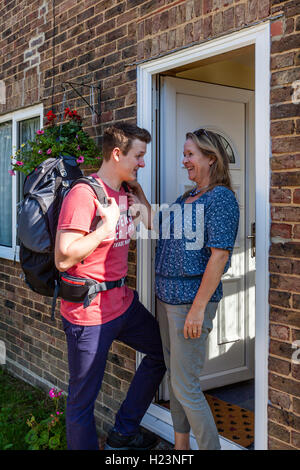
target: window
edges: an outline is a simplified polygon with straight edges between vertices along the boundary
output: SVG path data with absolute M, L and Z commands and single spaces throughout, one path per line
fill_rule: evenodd
M 11 157 L 15 152 L 23 143 L 27 145 L 28 140 L 33 140 L 36 131 L 42 127 L 43 123 L 43 105 L 38 105 L 33 107 L 14 112 L 7 115 L 0 116 L 0 257 L 10 259 L 18 259 L 18 249 L 16 237 L 17 208 L 17 204 L 22 198 L 22 189 L 25 176 L 19 173 L 15 176 L 10 176 L 8 172 L 11 168 Z

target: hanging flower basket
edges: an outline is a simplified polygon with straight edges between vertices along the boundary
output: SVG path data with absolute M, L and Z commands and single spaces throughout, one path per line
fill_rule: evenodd
M 33 170 L 42 162 L 50 157 L 58 158 L 62 156 L 72 156 L 79 166 L 82 162 L 89 165 L 95 165 L 96 160 L 102 160 L 101 153 L 94 141 L 82 128 L 82 119 L 76 110 L 71 111 L 69 107 L 64 109 L 64 120 L 68 119 L 68 121 L 61 123 L 56 122 L 57 117 L 52 110 L 46 114 L 47 122 L 44 128 L 36 132 L 35 139 L 26 143 L 21 145 L 21 149 L 17 150 L 16 155 L 11 157 L 12 161 L 12 169 L 8 171 L 13 176 L 16 170 L 27 175 Z

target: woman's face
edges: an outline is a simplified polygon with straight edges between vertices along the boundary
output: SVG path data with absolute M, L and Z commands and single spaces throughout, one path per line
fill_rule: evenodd
M 197 146 L 192 139 L 187 139 L 184 145 L 184 149 L 183 153 L 184 157 L 183 160 L 183 164 L 187 170 L 189 179 L 199 184 L 209 184 L 209 174 L 210 166 L 214 160 L 212 157 L 206 157 Z

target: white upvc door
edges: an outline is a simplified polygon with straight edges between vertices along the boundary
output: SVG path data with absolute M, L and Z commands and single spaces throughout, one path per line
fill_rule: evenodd
M 219 305 L 211 333 L 208 338 L 206 359 L 201 378 L 201 386 L 203 390 L 222 386 L 254 377 L 255 292 L 255 259 L 252 245 L 254 240 L 250 238 L 255 216 L 254 198 L 255 194 L 254 179 L 253 128 L 253 103 L 254 93 L 250 91 L 176 78 L 161 77 L 161 138 L 159 183 L 160 187 L 160 203 L 170 203 L 194 184 L 187 178 L 187 172 L 182 164 L 183 148 L 186 132 L 204 128 L 219 133 L 228 147 L 231 156 L 230 171 L 233 185 L 240 207 L 240 222 L 230 268 L 222 278 L 224 296 Z M 169 398 L 166 383 L 164 381 L 162 396 L 165 399 Z

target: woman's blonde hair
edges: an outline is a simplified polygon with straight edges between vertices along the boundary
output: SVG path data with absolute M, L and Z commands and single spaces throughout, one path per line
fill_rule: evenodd
M 234 193 L 232 186 L 229 170 L 229 157 L 220 137 L 217 133 L 203 129 L 200 129 L 193 132 L 188 132 L 186 135 L 186 139 L 191 139 L 206 157 L 215 157 L 214 163 L 210 167 L 210 182 L 208 190 L 212 189 L 216 186 L 221 185 L 226 187 Z M 190 191 L 187 191 L 183 196 L 184 199 Z

